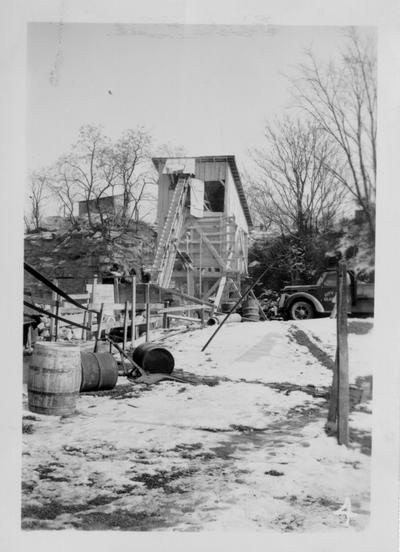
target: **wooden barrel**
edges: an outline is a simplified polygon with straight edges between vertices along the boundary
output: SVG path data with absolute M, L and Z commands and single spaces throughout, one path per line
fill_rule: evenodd
M 151 373 L 164 373 L 169 374 L 173 372 L 175 361 L 174 363 L 174 358 L 170 352 L 160 344 L 156 343 L 143 343 L 134 349 L 132 356 L 132 359 L 145 370 Z
M 244 304 L 243 307 L 242 313 L 243 317 L 243 321 L 259 321 L 259 309 L 258 302 L 254 299 L 247 299 Z
M 115 387 L 118 377 L 118 365 L 112 354 L 107 352 L 97 353 L 81 351 L 81 359 L 82 379 L 80 387 L 81 392 L 113 389 Z
M 226 301 L 221 304 L 221 310 L 223 313 L 227 313 L 231 311 L 231 309 L 235 306 L 236 302 L 237 301 Z
M 69 343 L 53 342 L 38 342 L 35 347 L 29 368 L 28 381 L 28 407 L 30 411 L 42 414 L 53 415 L 68 415 L 74 412 L 81 382 L 81 371 L 80 350 L 78 346 Z

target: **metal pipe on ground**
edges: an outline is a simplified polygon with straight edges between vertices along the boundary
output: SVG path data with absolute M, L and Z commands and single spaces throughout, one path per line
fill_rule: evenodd
M 208 321 L 207 322 L 207 326 L 210 326 L 217 325 L 222 323 L 225 317 L 225 315 L 215 315 L 211 317 L 210 317 Z M 242 321 L 242 317 L 237 313 L 233 313 L 227 321 L 226 324 L 238 323 Z

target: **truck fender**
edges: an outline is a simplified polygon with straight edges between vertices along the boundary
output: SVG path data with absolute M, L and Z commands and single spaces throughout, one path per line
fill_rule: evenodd
M 284 307 L 286 309 L 290 308 L 291 304 L 296 300 L 306 300 L 313 304 L 314 307 L 317 313 L 324 313 L 325 311 L 322 305 L 319 300 L 312 295 L 305 292 L 299 292 L 288 296 L 286 303 Z

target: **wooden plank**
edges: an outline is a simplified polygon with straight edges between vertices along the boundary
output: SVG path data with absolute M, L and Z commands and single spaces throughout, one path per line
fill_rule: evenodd
M 201 318 L 187 317 L 179 315 L 170 314 L 166 314 L 167 318 L 172 319 L 177 319 L 185 321 L 192 322 L 202 323 L 202 322 Z
M 125 303 L 120 303 L 116 304 L 109 304 L 107 305 L 112 305 L 113 310 L 116 311 L 121 311 L 123 312 L 125 308 Z M 139 310 L 145 311 L 146 307 L 146 303 L 144 302 L 140 302 L 142 303 L 136 303 L 136 311 L 141 311 Z M 163 303 L 151 303 L 151 307 L 152 311 L 156 311 L 161 308 L 163 307 Z
M 184 299 L 186 299 L 194 303 L 201 304 L 199 305 L 207 304 L 207 302 L 201 299 L 191 296 L 180 291 L 174 288 L 160 288 L 162 287 L 155 284 L 151 284 L 156 288 L 161 289 L 164 293 L 168 293 L 174 296 L 180 297 Z
M 200 305 L 197 304 L 193 305 L 182 305 L 173 307 L 169 307 L 163 308 L 157 311 L 158 314 L 170 313 L 177 312 L 195 310 L 212 310 L 213 307 L 210 305 Z

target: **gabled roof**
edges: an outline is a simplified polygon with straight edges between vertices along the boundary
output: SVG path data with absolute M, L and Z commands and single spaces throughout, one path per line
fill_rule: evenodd
M 252 221 L 248 205 L 245 194 L 236 163 L 235 156 L 233 155 L 220 155 L 218 156 L 207 156 L 193 157 L 198 162 L 215 162 L 213 161 L 227 162 L 229 165 L 240 200 L 248 225 L 252 227 Z M 159 165 L 169 159 L 184 159 L 183 155 L 175 157 L 153 157 L 152 160 L 155 167 L 159 172 Z M 187 156 L 188 159 L 194 156 Z

